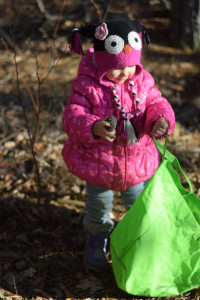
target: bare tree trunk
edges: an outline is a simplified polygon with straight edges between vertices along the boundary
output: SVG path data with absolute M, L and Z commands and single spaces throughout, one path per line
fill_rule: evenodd
M 182 44 L 187 46 L 194 50 L 200 50 L 200 0 L 175 0 L 177 1 L 172 1 L 172 37 L 174 41 L 175 41 L 179 40 Z

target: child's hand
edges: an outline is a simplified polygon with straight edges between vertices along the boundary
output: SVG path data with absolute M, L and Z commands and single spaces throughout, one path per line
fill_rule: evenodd
M 158 119 L 155 123 L 153 127 L 152 134 L 153 136 L 158 137 L 159 137 L 165 134 L 168 126 L 167 123 L 163 117 L 162 117 Z
M 114 140 L 113 136 L 117 135 L 116 134 L 116 130 L 110 131 L 109 131 L 105 128 L 110 126 L 110 123 L 106 122 L 105 119 L 102 119 L 95 122 L 92 127 L 92 132 L 93 136 L 96 136 L 101 137 L 110 142 L 113 142 Z

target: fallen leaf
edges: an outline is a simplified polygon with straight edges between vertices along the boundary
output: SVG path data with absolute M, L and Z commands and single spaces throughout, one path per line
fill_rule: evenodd
M 95 277 L 94 276 L 90 276 L 89 278 L 81 280 L 76 286 L 76 288 L 86 290 L 90 290 L 91 295 L 92 294 L 97 292 L 103 289 L 102 285 L 99 280 Z

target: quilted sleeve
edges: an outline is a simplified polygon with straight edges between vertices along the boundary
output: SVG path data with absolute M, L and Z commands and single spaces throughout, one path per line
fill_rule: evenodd
M 68 99 L 68 103 L 64 111 L 62 122 L 64 129 L 68 136 L 68 137 L 72 137 L 76 139 L 81 142 L 86 142 L 95 143 L 100 139 L 95 139 L 92 134 L 91 129 L 94 122 L 100 118 L 97 116 L 92 114 L 92 105 L 89 99 L 88 92 L 83 80 L 82 82 L 79 77 L 73 81 L 72 88 L 72 92 Z
M 161 96 L 161 92 L 154 86 L 154 80 L 152 76 L 147 72 L 145 73 L 143 84 L 147 86 L 148 90 L 147 89 L 146 108 L 145 129 L 146 133 L 152 136 L 152 132 L 153 126 L 157 119 L 161 117 L 165 119 L 168 124 L 169 128 L 169 135 L 172 133 L 175 127 L 175 115 L 173 110 L 169 102 L 165 98 Z M 164 136 L 159 137 L 163 139 Z

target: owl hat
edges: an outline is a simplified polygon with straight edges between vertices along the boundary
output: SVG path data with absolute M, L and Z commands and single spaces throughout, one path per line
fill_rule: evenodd
M 79 28 L 74 29 L 71 34 L 69 38 L 70 49 L 71 51 L 79 54 L 84 55 L 82 48 L 80 36 L 81 36 L 93 39 L 94 55 L 94 62 L 96 66 L 100 72 L 103 77 L 106 72 L 112 69 L 135 65 L 137 66 L 136 71 L 137 76 L 141 71 L 142 67 L 140 63 L 141 53 L 142 48 L 150 42 L 149 38 L 145 28 L 139 21 L 135 20 L 133 21 L 127 18 L 120 18 L 116 19 L 108 20 L 96 25 L 89 25 Z

